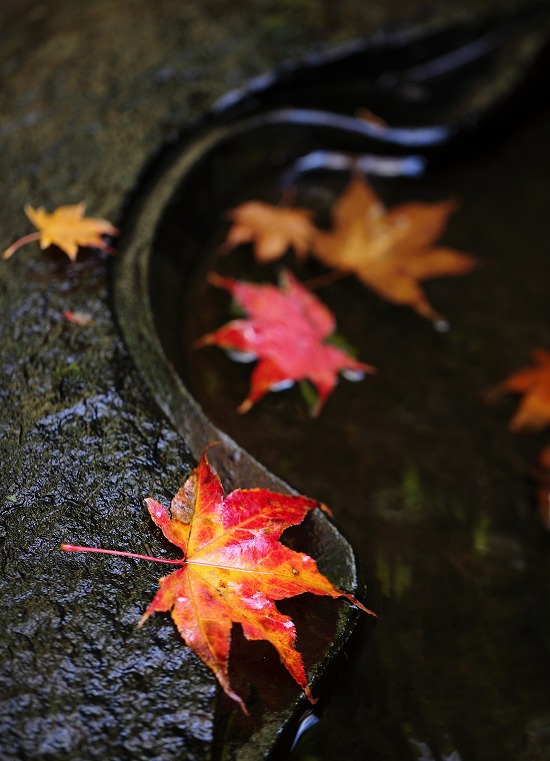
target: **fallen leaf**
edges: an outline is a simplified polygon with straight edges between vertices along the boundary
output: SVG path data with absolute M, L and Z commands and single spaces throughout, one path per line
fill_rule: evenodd
M 308 512 L 321 505 L 312 499 L 275 493 L 264 489 L 235 490 L 225 497 L 221 482 L 204 453 L 197 467 L 175 498 L 180 511 L 177 515 L 172 503 L 171 514 L 163 505 L 150 498 L 146 502 L 151 517 L 167 539 L 182 550 L 183 556 L 180 560 L 166 561 L 136 554 L 62 544 L 63 550 L 101 552 L 164 562 L 182 566 L 178 570 L 160 579 L 160 589 L 142 617 L 140 625 L 154 612 L 170 612 L 180 634 L 186 643 L 214 673 L 226 694 L 247 711 L 244 701 L 231 687 L 228 674 L 229 654 L 233 622 L 241 624 L 245 637 L 250 640 L 266 640 L 275 647 L 285 667 L 304 691 L 311 702 L 315 702 L 308 685 L 301 654 L 295 649 L 296 631 L 292 618 L 279 612 L 274 602 L 307 592 L 333 598 L 346 597 L 354 606 L 375 615 L 351 595 L 338 589 L 318 571 L 315 561 L 307 555 L 290 549 L 277 541 L 285 528 L 301 523 Z
M 63 314 L 63 318 L 67 321 L 80 327 L 88 327 L 93 325 L 94 321 L 90 313 L 81 311 L 64 310 Z
M 443 234 L 449 216 L 456 206 L 452 200 L 438 203 L 408 203 L 386 209 L 372 188 L 356 174 L 333 208 L 333 228 L 329 231 L 318 230 L 313 239 L 312 254 L 327 266 L 354 274 L 360 281 L 386 299 L 398 304 L 410 306 L 423 316 L 435 321 L 442 319 L 429 303 L 418 282 L 429 278 L 467 273 L 475 267 L 475 260 L 471 256 L 446 247 L 433 247 L 433 242 Z
M 294 249 L 298 257 L 302 258 L 308 253 L 315 228 L 311 220 L 313 215 L 311 211 L 304 209 L 277 207 L 261 201 L 249 201 L 241 204 L 227 213 L 232 222 L 225 241 L 220 250 L 225 253 L 244 243 L 253 243 L 256 260 L 267 263 L 283 256 L 290 246 Z
M 534 366 L 522 368 L 511 375 L 492 389 L 487 393 L 487 400 L 491 401 L 506 393 L 515 393 L 523 396 L 516 413 L 509 424 L 510 431 L 519 432 L 531 432 L 541 430 L 550 424 L 550 352 L 543 349 L 537 349 L 532 352 Z
M 87 205 L 81 203 L 74 205 L 59 206 L 51 215 L 42 207 L 35 209 L 27 204 L 24 208 L 26 214 L 29 219 L 38 230 L 19 239 L 1 254 L 3 259 L 9 259 L 17 249 L 29 242 L 39 240 L 41 249 L 45 249 L 54 244 L 65 252 L 71 261 L 75 261 L 79 247 L 89 247 L 98 248 L 111 252 L 111 248 L 101 236 L 106 235 L 115 235 L 119 232 L 108 220 L 83 216 Z
M 194 346 L 217 345 L 227 350 L 239 352 L 259 360 L 252 373 L 249 393 L 238 409 L 245 413 L 269 391 L 284 388 L 299 380 L 308 379 L 316 388 L 319 397 L 311 414 L 318 415 L 337 382 L 339 372 L 349 373 L 352 380 L 354 375 L 375 372 L 373 367 L 357 361 L 349 354 L 325 340 L 335 331 L 335 319 L 330 311 L 316 296 L 301 285 L 287 270 L 281 275 L 281 287 L 268 284 L 256 284 L 215 276 L 209 278 L 213 284 L 227 290 L 249 318 L 234 320 L 198 340 Z

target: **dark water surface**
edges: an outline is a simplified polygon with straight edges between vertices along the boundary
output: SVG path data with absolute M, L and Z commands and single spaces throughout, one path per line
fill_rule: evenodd
M 461 761 L 550 759 L 550 537 L 539 519 L 530 468 L 549 434 L 513 435 L 506 428 L 518 400 L 508 398 L 491 407 L 484 400 L 484 391 L 527 362 L 531 348 L 550 347 L 550 109 L 542 108 L 513 128 L 438 164 L 420 178 L 371 178 L 387 206 L 403 201 L 457 198 L 460 202 L 441 243 L 476 255 L 480 269 L 461 278 L 444 278 L 425 284 L 430 300 L 449 320 L 450 330 L 441 333 L 411 310 L 385 303 L 350 276 L 316 291 L 336 315 L 339 333 L 356 349 L 359 358 L 378 367 L 378 374 L 355 384 L 342 379 L 318 420 L 311 419 L 300 387 L 269 395 L 243 417 L 235 411 L 247 392 L 251 366 L 232 362 L 219 348 L 191 349 L 192 341 L 231 318 L 229 295 L 205 283 L 207 270 L 258 281 L 274 280 L 279 266 L 255 265 L 249 246 L 222 258 L 216 252 L 228 228 L 223 211 L 248 198 L 278 202 L 284 192 L 295 192 L 295 204 L 311 206 L 327 221 L 330 205 L 349 179 L 349 173 L 320 171 L 301 176 L 293 191 L 284 178 L 295 157 L 306 149 L 334 148 L 330 134 L 300 127 L 267 127 L 215 150 L 180 188 L 159 227 L 156 249 L 201 262 L 177 287 L 182 311 L 174 315 L 173 300 L 163 303 L 162 284 L 168 274 L 159 264 L 152 287 L 160 334 L 169 357 L 212 420 L 274 472 L 303 493 L 327 502 L 339 527 L 353 544 L 369 585 L 368 605 L 380 614 L 374 633 L 358 634 L 338 677 L 321 702 L 322 720 L 302 736 L 291 756 L 298 761 L 411 759 Z M 313 260 L 299 265 L 290 254 L 283 261 L 303 282 L 324 272 Z
M 381 617 L 368 646 L 360 646 L 327 699 L 322 721 L 305 735 L 294 752 L 295 759 L 416 758 L 489 759 L 542 758 L 550 746 L 550 540 L 537 518 L 534 486 L 526 472 L 544 436 L 514 436 L 505 429 L 515 403 L 511 399 L 489 408 L 482 392 L 526 361 L 531 347 L 550 347 L 549 296 L 550 116 L 548 112 L 472 158 L 452 162 L 420 179 L 374 181 L 388 206 L 401 200 L 459 198 L 461 203 L 443 239 L 446 244 L 479 256 L 480 270 L 466 277 L 441 279 L 426 286 L 432 303 L 450 319 L 450 331 L 442 333 L 410 310 L 386 304 L 350 277 L 317 291 L 337 316 L 339 332 L 356 348 L 361 359 L 378 366 L 378 375 L 353 384 L 342 379 L 318 420 L 309 419 L 306 403 L 298 388 L 270 395 L 243 417 L 234 411 L 248 388 L 250 366 L 232 363 L 219 348 L 190 351 L 190 341 L 228 320 L 229 297 L 204 283 L 204 268 L 258 280 L 273 279 L 275 268 L 254 266 L 249 248 L 219 260 L 214 257 L 227 225 L 217 208 L 204 246 L 210 254 L 182 302 L 179 356 L 190 389 L 215 422 L 271 469 L 304 493 L 323 500 L 333 509 L 337 523 L 352 542 L 369 580 L 369 603 Z M 322 174 L 301 181 L 304 200 L 325 204 L 348 177 Z M 245 198 L 277 199 L 278 189 L 261 177 L 243 187 L 235 179 L 232 198 L 222 198 L 226 209 Z M 321 271 L 314 263 L 298 267 L 289 256 L 285 261 L 304 280 Z

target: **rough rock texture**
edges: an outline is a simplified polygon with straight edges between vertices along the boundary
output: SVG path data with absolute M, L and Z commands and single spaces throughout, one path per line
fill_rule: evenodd
M 0 679 L 0 756 L 4 759 L 206 759 L 220 756 L 225 729 L 214 721 L 220 697 L 212 676 L 181 643 L 168 619 L 157 617 L 140 630 L 134 625 L 155 590 L 159 569 L 137 561 L 62 554 L 57 547 L 64 541 L 159 554 L 167 549 L 152 529 L 141 499 L 148 494 L 166 503 L 194 463 L 185 444 L 162 418 L 143 387 L 117 333 L 110 302 L 108 254 L 83 253 L 73 265 L 57 250 L 40 253 L 35 243 L 0 265 L 2 376 L 0 383 L 2 656 Z M 426 11 L 428 3 L 313 0 L 244 2 L 159 0 L 49 0 L 34 4 L 0 28 L 0 123 L 3 196 L 0 225 L 3 247 L 30 230 L 21 208 L 26 201 L 49 208 L 86 199 L 90 213 L 117 222 L 145 164 L 162 145 L 230 89 L 286 59 L 326 49 L 412 11 Z M 90 311 L 94 325 L 83 329 L 63 320 L 64 309 Z M 277 731 L 276 712 L 269 723 L 256 729 L 267 748 Z

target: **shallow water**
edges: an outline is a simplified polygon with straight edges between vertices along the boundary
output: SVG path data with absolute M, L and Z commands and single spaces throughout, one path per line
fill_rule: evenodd
M 278 202 L 283 195 L 311 208 L 328 222 L 330 205 L 349 179 L 349 172 L 314 171 L 287 182 L 295 160 L 308 151 L 357 150 L 360 141 L 317 126 L 270 124 L 223 142 L 198 163 L 171 200 L 156 231 L 151 290 L 158 331 L 169 358 L 212 421 L 279 476 L 303 493 L 325 501 L 332 509 L 338 526 L 353 544 L 369 585 L 368 605 L 380 614 L 373 634 L 368 626 L 356 636 L 339 676 L 327 689 L 317 712 L 323 717 L 300 737 L 291 755 L 295 760 L 364 759 L 446 759 L 460 761 L 546 758 L 550 739 L 550 538 L 538 515 L 532 469 L 538 450 L 549 441 L 549 434 L 513 435 L 506 428 L 518 400 L 509 397 L 490 407 L 483 398 L 486 390 L 528 361 L 531 348 L 550 347 L 549 295 L 550 109 L 541 103 L 533 110 L 516 109 L 514 125 L 493 123 L 489 131 L 441 155 L 423 176 L 369 178 L 386 205 L 412 200 L 460 200 L 441 243 L 476 255 L 479 268 L 470 275 L 425 283 L 430 302 L 448 318 L 449 331 L 441 332 L 411 310 L 388 304 L 350 277 L 318 289 L 316 294 L 335 312 L 339 333 L 357 350 L 358 358 L 378 367 L 378 374 L 355 384 L 342 379 L 318 420 L 309 418 L 306 400 L 299 387 L 269 395 L 244 416 L 235 411 L 247 392 L 251 366 L 234 363 L 219 348 L 192 349 L 192 341 L 232 318 L 229 295 L 206 284 L 207 270 L 251 280 L 273 281 L 282 263 L 304 282 L 325 272 L 314 260 L 298 264 L 291 253 L 274 265 L 256 265 L 247 245 L 222 258 L 217 251 L 228 229 L 224 211 L 247 199 Z
M 547 678 L 550 671 L 550 540 L 537 515 L 535 488 L 528 471 L 547 435 L 514 436 L 505 428 L 516 403 L 512 398 L 488 407 L 482 393 L 527 360 L 532 347 L 550 347 L 548 292 L 548 210 L 550 206 L 550 114 L 547 110 L 471 155 L 433 170 L 422 178 L 372 180 L 387 205 L 411 199 L 461 199 L 442 242 L 478 256 L 480 268 L 469 276 L 436 280 L 425 286 L 433 305 L 447 316 L 451 329 L 443 334 L 410 310 L 386 304 L 350 277 L 317 291 L 336 315 L 339 331 L 357 351 L 360 359 L 378 366 L 378 374 L 359 383 L 341 381 L 320 417 L 312 421 L 299 388 L 271 394 L 243 417 L 235 409 L 247 392 L 250 366 L 232 363 L 219 348 L 190 350 L 191 341 L 230 318 L 229 296 L 203 283 L 206 269 L 258 280 L 273 279 L 277 268 L 254 265 L 249 247 L 220 259 L 215 252 L 227 229 L 222 211 L 247 198 L 278 199 L 281 171 L 286 165 L 277 148 L 271 155 L 271 171 L 218 181 L 209 172 L 214 165 L 220 171 L 220 155 L 208 166 L 208 186 L 221 188 L 216 209 L 206 204 L 199 219 L 193 211 L 194 243 L 206 253 L 193 281 L 183 288 L 178 332 L 164 341 L 194 395 L 217 424 L 276 473 L 302 492 L 325 501 L 334 511 L 336 522 L 352 542 L 369 582 L 368 603 L 381 617 L 368 643 L 356 642 L 356 651 L 325 699 L 322 720 L 302 736 L 291 756 L 296 759 L 464 759 L 543 758 L 550 731 L 550 698 Z M 301 179 L 297 201 L 325 207 L 348 179 L 344 174 L 318 173 Z M 284 261 L 304 281 L 322 271 L 312 262 L 297 266 L 290 255 Z M 185 237 L 186 222 L 179 215 L 171 234 Z M 227 150 L 226 167 L 237 161 Z

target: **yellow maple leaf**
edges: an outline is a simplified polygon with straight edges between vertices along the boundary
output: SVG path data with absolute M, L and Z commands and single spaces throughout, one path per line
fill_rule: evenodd
M 15 251 L 23 245 L 34 240 L 39 240 L 41 249 L 45 249 L 52 245 L 56 245 L 68 256 L 71 261 L 75 261 L 79 247 L 93 247 L 109 251 L 113 251 L 101 236 L 106 235 L 115 235 L 119 232 L 111 223 L 104 219 L 88 217 L 84 216 L 86 206 L 84 202 L 78 204 L 60 206 L 50 214 L 42 207 L 35 209 L 28 203 L 24 208 L 26 215 L 38 231 L 22 237 L 3 252 L 2 259 L 9 259 Z
M 434 203 L 405 203 L 387 210 L 370 186 L 358 176 L 354 177 L 333 208 L 333 228 L 328 231 L 315 231 L 311 252 L 323 263 L 332 268 L 351 273 L 382 297 L 395 303 L 409 306 L 428 319 L 437 320 L 441 317 L 429 303 L 419 281 L 446 275 L 460 275 L 475 268 L 475 260 L 472 256 L 447 247 L 433 246 L 434 241 L 443 233 L 449 216 L 456 207 L 453 201 Z

